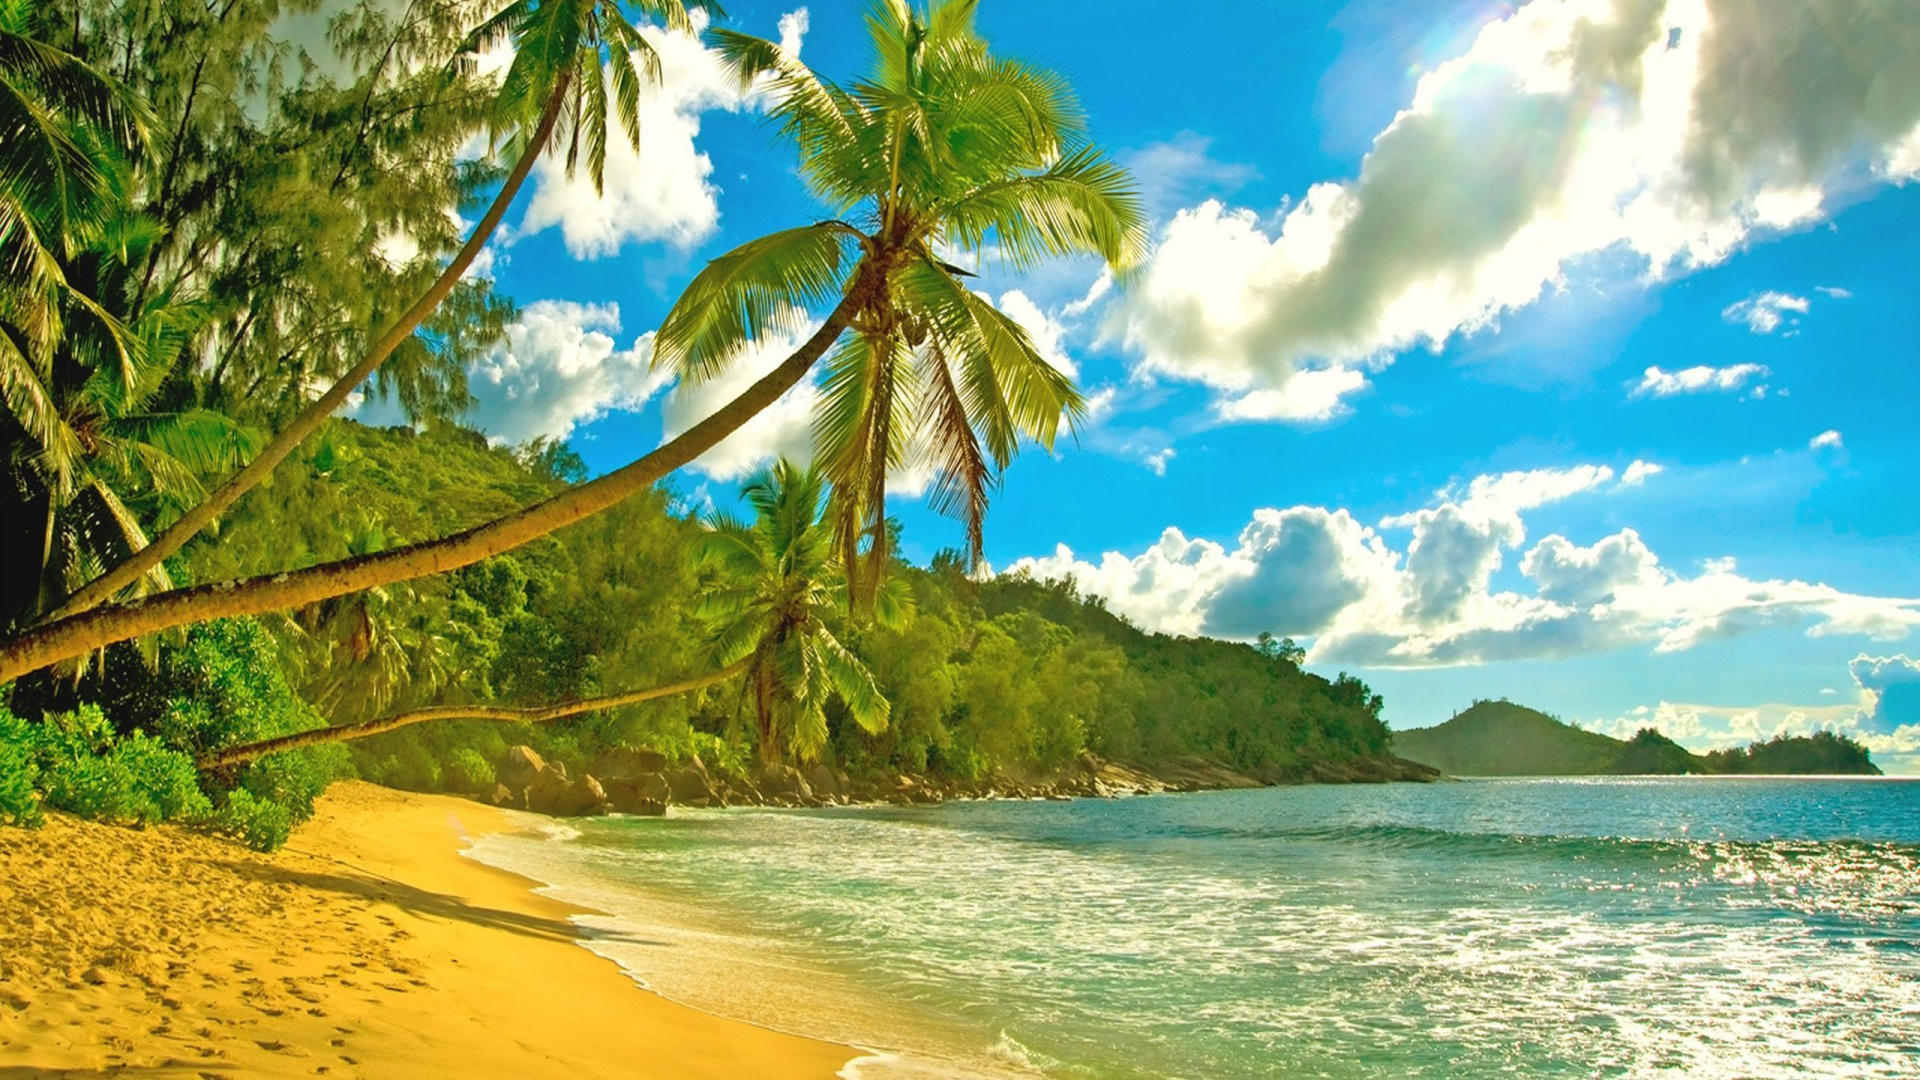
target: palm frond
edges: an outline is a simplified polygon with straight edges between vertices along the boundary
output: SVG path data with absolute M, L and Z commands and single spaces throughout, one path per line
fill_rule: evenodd
M 847 250 L 858 237 L 852 229 L 833 221 L 777 232 L 748 242 L 711 261 L 690 283 L 662 323 L 654 343 L 653 365 L 670 367 L 694 384 L 719 375 L 752 341 L 770 333 L 798 331 L 805 323 L 807 308 L 837 299 L 846 281 Z
M 945 231 L 947 241 L 964 250 L 978 251 L 992 241 L 1011 268 L 1025 270 L 1053 258 L 1097 255 L 1123 278 L 1143 265 L 1150 245 L 1147 220 L 1131 174 L 1089 147 L 1061 159 L 1043 172 L 989 183 L 937 208 L 929 217 L 931 227 Z

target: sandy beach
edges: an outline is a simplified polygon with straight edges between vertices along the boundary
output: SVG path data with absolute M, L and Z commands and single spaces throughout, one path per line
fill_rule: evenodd
M 414 795 L 354 782 L 336 784 L 286 850 L 270 856 L 178 829 L 123 830 L 54 816 L 42 831 L 0 830 L 0 1076 L 267 1077 L 831 1077 L 859 1051 L 714 1017 L 656 996 L 577 944 L 569 907 L 533 894 L 535 883 L 460 856 L 471 838 L 515 827 L 501 811 L 451 797 Z

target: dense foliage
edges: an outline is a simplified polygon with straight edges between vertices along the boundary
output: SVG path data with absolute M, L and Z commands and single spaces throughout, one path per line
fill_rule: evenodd
M 1399 754 L 1461 776 L 1706 774 L 1727 773 L 1806 774 L 1879 774 L 1864 745 L 1825 730 L 1809 736 L 1782 736 L 1747 747 L 1693 754 L 1653 728 L 1643 728 L 1625 742 L 1565 724 L 1546 714 L 1504 700 L 1479 701 L 1440 726 L 1396 732 L 1393 740 Z
M 1882 771 L 1871 762 L 1867 748 L 1853 739 L 1822 729 L 1809 736 L 1782 735 L 1744 747 L 1713 751 L 1704 756 L 1709 771 L 1723 773 L 1852 775 L 1878 775 Z
M 32 823 L 46 806 L 130 824 L 186 820 L 275 847 L 339 774 L 420 788 L 486 792 L 511 741 L 571 764 L 640 744 L 728 769 L 788 755 L 872 774 L 906 770 L 962 778 L 1056 771 L 1089 750 L 1135 760 L 1200 755 L 1276 778 L 1387 752 L 1379 699 L 1356 681 L 1303 674 L 1297 652 L 1146 636 L 1060 582 L 972 581 L 989 490 L 1023 443 L 1048 446 L 1081 397 L 1015 322 L 972 291 L 950 259 L 994 249 L 1013 268 L 1090 255 L 1124 276 L 1145 254 L 1147 223 L 1132 179 L 1093 144 L 1067 83 L 1040 68 L 994 56 L 974 29 L 972 2 L 874 5 L 872 68 L 842 88 L 768 42 L 719 30 L 712 43 L 742 80 L 755 80 L 830 220 L 750 242 L 700 273 L 659 331 L 655 357 L 689 382 L 713 376 L 798 310 L 832 306 L 822 328 L 778 370 L 790 385 L 825 358 L 824 398 L 804 519 L 782 534 L 774 499 L 750 521 L 694 517 L 641 470 L 591 479 L 564 444 L 496 448 L 462 425 L 470 363 L 498 344 L 514 308 L 468 268 L 544 145 L 599 180 L 609 137 L 637 141 L 637 95 L 658 61 L 634 20 L 690 32 L 710 5 L 676 0 L 348 1 L 340 4 L 0 0 L 0 557 L 0 635 L 9 677 L 0 718 L 0 820 Z M 254 743 L 430 706 L 545 705 L 670 686 L 675 694 L 532 728 L 454 721 L 241 761 Z M 911 450 L 934 468 L 936 502 L 967 524 L 967 550 L 923 571 L 899 564 L 883 487 Z M 411 426 L 381 431 L 321 418 L 353 388 L 398 400 Z M 24 659 L 21 645 L 87 619 L 119 619 L 118 629 Z M 445 545 L 508 520 L 527 527 L 457 561 L 438 561 Z M 752 669 L 752 687 L 680 693 L 725 663 Z M 291 577 L 317 586 L 273 603 L 229 604 Z M 487 74 L 475 51 L 512 44 L 506 72 Z M 372 562 L 385 574 L 327 586 L 342 565 Z M 747 394 L 717 415 L 737 426 L 765 403 Z
M 787 749 L 871 775 L 905 770 L 972 779 L 997 771 L 1037 775 L 1069 764 L 1083 751 L 1144 762 L 1196 755 L 1281 778 L 1316 762 L 1380 756 L 1388 746 L 1378 698 L 1356 679 L 1326 680 L 1299 670 L 1296 659 L 1230 643 L 1144 634 L 1065 582 L 969 579 L 959 554 L 947 554 L 926 570 L 895 563 L 889 574 L 913 600 L 892 626 L 848 619 L 841 603 L 815 612 L 873 674 L 892 709 L 884 729 L 870 735 L 836 696 L 824 702 L 828 738 L 795 740 Z M 666 682 L 713 664 L 710 590 L 701 588 L 699 549 L 712 543 L 708 530 L 663 494 L 612 512 L 352 617 L 367 642 L 396 641 L 390 663 L 378 648 L 331 648 L 325 655 L 294 619 L 280 631 L 313 652 L 302 677 L 314 688 L 359 687 L 335 722 L 376 709 L 364 699 L 377 690 L 399 706 L 463 695 L 473 700 L 538 703 Z M 296 545 L 324 536 L 329 516 L 357 506 L 371 527 L 452 529 L 490 511 L 477 493 L 559 483 L 536 456 L 488 447 L 452 428 L 416 434 L 337 424 L 292 483 L 277 483 L 251 510 Z M 514 741 L 578 769 L 613 747 L 640 745 L 738 767 L 758 751 L 758 713 L 748 691 L 730 687 L 701 699 L 669 698 L 561 724 L 527 727 L 455 722 L 424 725 L 349 745 L 361 775 L 402 786 L 454 790 L 480 789 Z
M 324 747 L 267 758 L 227 775 L 201 775 L 194 764 L 196 755 L 230 745 L 321 726 L 323 720 L 288 686 L 277 645 L 257 623 L 238 621 L 195 627 L 181 643 L 163 647 L 153 670 L 131 651 L 112 657 L 84 690 L 88 698 L 66 709 L 48 707 L 31 723 L 0 707 L 0 817 L 31 825 L 40 819 L 39 803 L 91 818 L 140 825 L 176 819 L 234 834 L 265 850 L 282 845 L 293 826 L 310 816 L 315 797 L 348 766 L 343 748 Z M 32 715 L 31 693 L 15 693 L 14 708 Z
M 841 604 L 819 613 L 873 675 L 892 708 L 888 724 L 870 735 L 835 696 L 823 704 L 827 735 L 789 748 L 864 776 L 906 771 L 958 778 L 1047 775 L 1088 752 L 1143 763 L 1198 756 L 1278 779 L 1303 774 L 1312 763 L 1380 757 L 1389 745 L 1378 698 L 1354 678 L 1329 681 L 1301 670 L 1294 656 L 1228 643 L 1144 634 L 1065 582 L 969 579 L 957 553 L 924 570 L 897 564 L 889 574 L 914 601 L 893 626 L 849 622 Z M 135 650 L 119 647 L 88 691 L 124 729 L 150 731 L 170 748 L 195 752 L 318 723 L 313 700 L 334 724 L 429 701 L 545 702 L 670 681 L 711 663 L 697 551 L 710 533 L 663 494 L 621 508 L 517 552 L 418 587 L 262 623 L 214 624 L 164 652 L 159 674 L 143 679 Z M 451 425 L 418 433 L 339 423 L 233 520 L 225 543 L 194 549 L 196 577 L 247 570 L 247 559 L 327 558 L 333 545 L 390 543 L 421 532 L 450 530 L 495 511 L 496 502 L 558 486 L 547 456 L 490 447 Z M 667 699 L 539 727 L 453 721 L 422 725 L 340 746 L 298 776 L 340 771 L 407 788 L 475 792 L 488 790 L 509 745 L 524 741 L 549 758 L 582 769 L 613 748 L 642 745 L 740 770 L 758 751 L 759 727 L 752 699 L 734 687 L 705 696 Z M 278 754 L 252 766 L 237 786 L 243 800 L 270 799 L 300 778 L 267 781 L 289 768 Z M 271 645 L 271 670 L 235 660 L 261 661 Z

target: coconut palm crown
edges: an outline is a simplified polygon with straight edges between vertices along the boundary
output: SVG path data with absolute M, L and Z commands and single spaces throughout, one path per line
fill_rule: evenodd
M 1069 378 L 1046 362 L 1022 327 L 969 287 L 958 263 L 993 256 L 1015 272 L 1058 257 L 1096 256 L 1123 275 L 1141 263 L 1149 243 L 1145 216 L 1131 176 L 1087 141 L 1083 119 L 1068 85 L 1054 73 L 991 54 L 973 27 L 977 0 L 945 0 L 919 12 L 902 0 L 879 0 L 867 15 L 875 62 L 865 78 L 845 88 L 824 80 L 772 42 L 728 30 L 710 35 L 733 72 L 768 96 L 772 123 L 800 151 L 802 177 L 829 209 L 829 219 L 752 240 L 712 261 L 692 282 L 660 327 L 653 358 L 691 384 L 716 376 L 762 335 L 792 332 L 809 321 L 808 308 L 834 304 L 827 327 L 853 330 L 827 355 L 814 431 L 815 456 L 829 484 L 835 543 L 861 597 L 870 600 L 886 557 L 884 497 L 888 475 L 916 465 L 932 468 L 934 505 L 965 522 L 971 556 L 978 561 L 989 494 L 1025 439 L 1051 449 L 1063 422 L 1070 426 L 1083 414 L 1083 399 Z
M 857 725 L 872 734 L 885 729 L 891 708 L 872 674 L 834 634 L 829 624 L 846 602 L 847 579 L 833 556 L 832 530 L 822 517 L 826 484 L 818 471 L 783 460 L 747 481 L 741 495 L 757 512 L 751 523 L 721 511 L 708 514 L 694 556 L 704 582 L 697 614 L 713 626 L 711 667 L 746 662 L 744 694 L 751 696 L 763 763 L 779 763 L 785 744 L 803 760 L 815 760 L 829 737 L 825 708 L 830 696 L 838 696 Z M 879 589 L 874 611 L 882 622 L 895 623 L 907 615 L 909 601 L 903 587 Z

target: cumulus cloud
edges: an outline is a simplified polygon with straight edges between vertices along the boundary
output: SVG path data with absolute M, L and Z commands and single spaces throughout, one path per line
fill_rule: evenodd
M 1480 330 L 1564 284 L 1588 256 L 1625 254 L 1653 280 L 1717 262 L 1754 237 L 1818 219 L 1833 198 L 1863 186 L 1920 175 L 1920 9 L 1908 0 L 1854 0 L 1755 7 L 1744 0 L 1534 0 L 1482 29 L 1468 52 L 1423 76 L 1409 105 L 1376 137 L 1355 178 L 1317 184 L 1271 219 L 1213 198 L 1175 213 L 1138 285 L 1112 315 L 1112 331 L 1135 353 L 1140 371 L 1200 382 L 1222 392 L 1229 415 L 1289 419 L 1324 418 L 1330 379 L 1345 397 L 1400 351 Z M 1338 369 L 1344 374 L 1303 383 L 1302 375 Z
M 1803 628 L 1811 636 L 1852 635 L 1888 640 L 1904 637 L 1920 620 L 1920 600 L 1850 594 L 1819 583 L 1746 578 L 1732 559 L 1711 560 L 1690 574 L 1665 566 L 1637 532 L 1626 528 L 1586 545 L 1552 534 L 1527 547 L 1526 514 L 1552 502 L 1632 488 L 1658 469 L 1638 461 L 1619 474 L 1606 465 L 1587 465 L 1482 476 L 1438 492 L 1431 504 L 1366 526 L 1345 510 L 1307 506 L 1258 510 L 1232 547 L 1168 528 L 1157 544 L 1135 555 L 1110 550 L 1090 562 L 1063 545 L 1048 556 L 1018 560 L 1008 570 L 1044 578 L 1073 576 L 1083 589 L 1149 628 L 1173 633 L 1249 637 L 1263 630 L 1313 639 L 1310 656 L 1319 662 L 1392 667 L 1430 667 L 1579 654 L 1636 645 L 1667 653 L 1770 627 Z M 1523 589 L 1497 589 L 1495 576 L 1516 552 Z M 1404 544 L 1389 538 L 1406 531 Z
M 1744 325 L 1754 334 L 1772 334 L 1787 320 L 1797 323 L 1793 316 L 1806 314 L 1810 309 L 1810 299 L 1780 292 L 1768 291 L 1731 304 L 1722 311 L 1722 318 L 1729 323 Z
M 1667 702 L 1637 706 L 1618 716 L 1584 722 L 1586 728 L 1625 739 L 1642 728 L 1651 728 L 1696 751 L 1738 746 L 1779 736 L 1807 735 L 1824 730 L 1843 734 L 1864 744 L 1882 769 L 1895 775 L 1920 772 L 1920 661 L 1901 654 L 1878 656 L 1859 654 L 1847 666 L 1853 681 L 1854 701 L 1817 704 L 1767 703 L 1752 705 L 1690 704 Z M 1818 696 L 1829 699 L 1841 696 L 1834 688 L 1821 688 Z
M 1822 432 L 1811 439 L 1808 444 L 1809 449 L 1816 450 L 1826 448 L 1841 449 L 1844 445 L 1841 433 L 1837 430 L 1830 429 Z
M 1861 693 L 1862 726 L 1869 731 L 1887 733 L 1909 726 L 1920 726 L 1920 659 L 1913 659 L 1903 654 L 1881 657 L 1862 654 L 1849 663 L 1849 671 Z
M 1753 363 L 1741 363 L 1718 368 L 1704 365 L 1671 371 L 1656 366 L 1648 367 L 1632 392 L 1635 397 L 1665 397 L 1706 392 L 1739 392 L 1754 382 L 1756 396 L 1764 396 L 1765 384 L 1758 381 L 1768 378 L 1771 373 L 1767 366 Z
M 729 76 L 715 53 L 694 37 L 668 33 L 654 26 L 641 29 L 659 56 L 662 78 L 658 84 L 643 84 L 640 95 L 640 147 L 637 152 L 616 130 L 609 135 L 603 191 L 596 191 L 582 162 L 574 176 L 566 176 L 563 155 L 547 154 L 534 166 L 532 195 L 516 234 L 524 237 L 558 225 L 569 253 L 579 260 L 615 255 L 627 243 L 660 241 L 687 249 L 712 235 L 718 224 L 717 189 L 711 180 L 712 161 L 696 147 L 703 113 L 716 110 L 737 112 L 758 106 L 758 95 Z M 809 20 L 804 7 L 782 17 L 779 24 L 783 46 L 797 54 Z M 694 11 L 694 21 L 704 28 L 706 14 Z
M 471 418 L 478 427 L 500 442 L 519 443 L 540 435 L 563 440 L 578 427 L 612 410 L 638 408 L 663 386 L 664 376 L 651 371 L 652 333 L 642 335 L 622 350 L 612 336 L 622 328 L 618 304 L 585 304 L 545 299 L 523 307 L 518 320 L 507 328 L 507 342 L 473 365 L 468 382 L 477 403 Z

